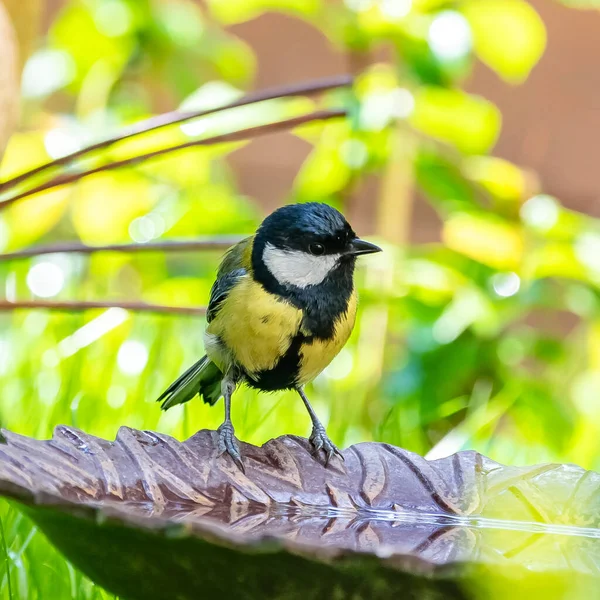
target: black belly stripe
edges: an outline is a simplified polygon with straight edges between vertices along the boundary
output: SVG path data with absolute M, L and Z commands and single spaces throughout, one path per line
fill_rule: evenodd
M 295 388 L 300 366 L 300 350 L 303 343 L 310 343 L 311 338 L 298 333 L 293 339 L 287 351 L 278 362 L 273 369 L 268 370 L 264 370 L 255 375 L 253 379 L 247 376 L 247 381 L 250 386 L 265 391 L 274 391 Z
M 265 391 L 274 391 L 295 388 L 300 369 L 301 356 L 300 351 L 303 344 L 311 344 L 315 339 L 328 340 L 334 337 L 337 320 L 348 310 L 349 302 L 353 292 L 353 277 L 355 258 L 342 261 L 335 270 L 331 272 L 321 284 L 304 288 L 297 288 L 293 286 L 284 286 L 277 281 L 262 262 L 253 263 L 255 279 L 260 282 L 267 291 L 280 297 L 300 309 L 303 313 L 302 328 L 308 335 L 298 333 L 293 339 L 287 351 L 272 369 L 261 371 L 252 378 L 246 374 L 247 383 L 252 387 Z

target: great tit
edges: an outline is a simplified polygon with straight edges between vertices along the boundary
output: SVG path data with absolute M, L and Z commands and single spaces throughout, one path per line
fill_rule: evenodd
M 357 256 L 382 251 L 378 246 L 358 238 L 342 214 L 330 206 L 320 203 L 284 205 L 267 217 L 254 235 L 233 246 L 224 256 L 211 291 L 206 317 L 207 326 L 204 335 L 206 355 L 184 373 L 158 398 L 164 410 L 188 401 L 197 394 L 211 406 L 224 396 L 225 420 L 218 430 L 219 454 L 227 453 L 243 471 L 243 465 L 230 416 L 231 397 L 237 385 L 243 382 L 262 391 L 295 389 L 304 403 L 312 421 L 311 445 L 316 456 L 323 450 L 325 466 L 335 454 L 341 455 L 326 433 L 303 390 L 336 356 L 347 341 L 355 322 L 357 299 L 353 278 Z

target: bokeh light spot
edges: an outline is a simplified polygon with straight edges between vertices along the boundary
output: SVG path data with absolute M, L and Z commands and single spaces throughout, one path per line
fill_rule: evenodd
M 497 349 L 497 353 L 500 360 L 504 363 L 510 366 L 514 366 L 520 363 L 525 357 L 526 349 L 522 340 L 514 336 L 508 336 L 500 340 Z
M 508 273 L 497 273 L 492 278 L 492 286 L 496 294 L 501 297 L 509 297 L 514 295 L 520 290 L 521 281 L 518 275 L 512 271 Z
M 440 12 L 433 20 L 430 26 L 428 34 L 428 43 L 433 53 L 441 60 L 451 61 L 463 58 L 469 54 L 471 50 L 473 41 L 470 27 L 468 22 L 460 13 L 448 10 Z
M 598 397 L 600 393 L 600 373 L 596 371 L 587 371 L 578 375 L 573 382 L 571 388 L 571 395 L 574 403 L 579 411 L 584 415 L 591 417 L 597 417 L 600 411 L 600 406 L 598 403 Z
M 60 358 L 56 350 L 52 349 L 48 349 L 43 353 L 42 358 L 42 362 L 43 366 L 49 369 L 56 368 L 60 362 Z
M 344 4 L 351 10 L 355 12 L 363 12 L 367 11 L 372 8 L 375 4 L 375 0 L 344 0 Z
M 78 150 L 82 147 L 75 138 L 63 130 L 59 129 L 54 129 L 49 131 L 48 131 L 44 137 L 44 146 L 49 155 L 53 159 L 58 159 L 68 155 Z
M 105 0 L 98 4 L 94 12 L 94 20 L 97 27 L 100 32 L 109 37 L 116 37 L 124 35 L 130 30 L 132 23 L 132 18 L 131 11 L 127 4 L 119 0 Z
M 380 8 L 382 15 L 386 18 L 391 21 L 403 18 L 409 14 L 412 7 L 412 0 L 382 0 Z
M 46 406 L 52 406 L 55 402 L 61 387 L 62 380 L 58 372 L 53 370 L 41 371 L 37 376 L 36 383 L 37 394 L 42 404 Z
M 27 275 L 27 284 L 32 293 L 43 298 L 49 298 L 57 295 L 63 288 L 65 281 L 65 277 L 62 269 L 56 264 L 49 262 L 41 262 L 32 266 Z
M 523 204 L 520 213 L 521 217 L 525 223 L 532 227 L 541 231 L 546 231 L 552 228 L 558 221 L 560 210 L 560 206 L 556 199 L 548 195 L 536 195 Z
M 71 356 L 83 348 L 88 346 L 102 337 L 126 321 L 128 317 L 128 312 L 124 309 L 117 307 L 112 307 L 74 332 L 73 334 L 65 338 L 59 342 L 58 347 L 59 354 L 63 357 Z
M 575 242 L 574 246 L 575 254 L 580 262 L 588 268 L 594 271 L 600 271 L 600 233 L 585 232 Z
M 415 106 L 415 100 L 413 94 L 408 89 L 402 88 L 396 88 L 389 93 L 391 104 L 391 112 L 394 117 L 401 118 L 408 118 L 412 113 Z
M 149 355 L 147 348 L 143 343 L 135 340 L 128 340 L 123 343 L 119 349 L 117 356 L 117 364 L 122 373 L 129 375 L 139 375 L 144 369 L 147 363 Z
M 365 144 L 359 140 L 351 140 L 344 141 L 340 149 L 341 157 L 345 164 L 354 169 L 359 169 L 366 164 L 368 157 L 368 150 Z
M 30 57 L 24 68 L 22 80 L 22 93 L 25 98 L 36 98 L 46 96 L 70 83 L 75 75 L 75 64 L 72 58 L 67 52 L 59 50 L 41 50 Z
M 122 386 L 111 386 L 107 392 L 107 402 L 110 407 L 114 409 L 118 409 L 122 407 L 125 403 L 127 396 L 126 389 Z
M 363 101 L 360 113 L 360 121 L 362 129 L 370 131 L 379 131 L 389 124 L 392 119 L 397 118 L 403 119 L 409 117 L 413 112 L 415 105 L 415 100 L 413 95 L 407 88 L 397 88 L 384 92 L 379 91 L 368 94 Z
M 210 81 L 203 85 L 190 95 L 181 103 L 180 108 L 181 112 L 187 112 L 209 110 L 216 107 L 232 103 L 241 96 L 241 91 L 226 82 L 218 81 Z M 203 118 L 186 122 L 180 125 L 180 128 L 183 133 L 191 137 L 202 135 L 208 130 L 211 119 L 210 117 L 203 117 Z M 227 114 L 227 118 L 230 119 L 232 115 Z M 213 120 L 219 116 L 213 118 Z
M 128 230 L 130 236 L 135 242 L 142 243 L 148 242 L 158 237 L 164 233 L 166 226 L 164 219 L 160 214 L 153 213 L 134 219 L 131 223 Z
M 328 379 L 337 380 L 341 380 L 347 377 L 352 371 L 354 362 L 352 354 L 348 349 L 344 348 L 340 352 L 327 368 L 324 372 L 324 374 Z
M 582 285 L 569 286 L 565 293 L 565 301 L 566 305 L 573 313 L 585 318 L 594 314 L 597 306 L 597 300 L 593 291 Z

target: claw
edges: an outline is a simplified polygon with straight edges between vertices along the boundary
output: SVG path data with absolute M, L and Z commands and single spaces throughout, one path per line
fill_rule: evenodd
M 318 426 L 314 426 L 309 441 L 313 448 L 313 455 L 318 458 L 322 449 L 325 455 L 324 460 L 324 466 L 327 467 L 331 459 L 335 456 L 339 456 L 342 461 L 344 461 L 344 457 L 338 449 L 328 437 L 324 428 Z
M 218 442 L 218 457 L 226 453 L 228 454 L 239 469 L 245 474 L 245 470 L 238 444 L 234 434 L 234 428 L 230 421 L 226 421 L 218 428 L 217 432 L 219 437 Z

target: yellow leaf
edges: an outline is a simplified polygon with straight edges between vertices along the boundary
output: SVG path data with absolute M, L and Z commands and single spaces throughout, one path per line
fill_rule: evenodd
M 12 249 L 25 246 L 37 240 L 55 226 L 64 214 L 69 201 L 70 192 L 69 188 L 60 188 L 32 196 L 16 203 L 6 210 L 5 217 L 9 232 L 9 247 Z
M 415 92 L 415 107 L 410 119 L 411 123 L 418 129 L 429 135 L 454 144 L 457 148 L 466 153 L 476 154 L 485 153 L 495 142 L 499 134 L 501 123 L 501 115 L 498 109 L 493 104 L 482 98 L 456 90 L 424 86 Z
M 520 231 L 510 224 L 484 216 L 460 213 L 449 218 L 444 225 L 443 234 L 443 240 L 448 247 L 469 257 L 494 268 L 505 270 L 515 270 L 519 267 L 523 254 L 523 239 Z
M 9 248 L 15 248 L 24 246 L 36 240 L 55 226 L 64 214 L 72 189 L 68 187 L 61 187 L 56 189 L 41 193 L 18 202 L 9 207 L 4 214 L 9 231 Z M 33 133 L 17 133 L 10 140 L 0 172 L 0 177 L 4 180 L 47 162 L 51 159 L 45 150 L 42 131 Z
M 571 243 L 553 242 L 545 245 L 527 255 L 526 268 L 531 277 L 538 279 L 550 277 L 576 279 L 584 281 L 588 280 L 588 271 L 581 263 L 576 255 L 574 247 Z
M 45 148 L 43 138 L 44 132 L 39 131 L 30 133 L 17 133 L 11 139 L 6 149 L 6 153 L 0 169 L 0 178 L 4 181 L 43 164 L 49 161 L 50 158 Z
M 105 174 L 97 175 L 81 181 L 77 186 L 72 217 L 76 231 L 84 242 L 93 243 L 107 243 L 129 240 L 128 229 L 132 220 L 146 213 L 154 206 L 154 195 L 148 181 L 143 177 L 133 173 L 120 173 L 115 175 Z
M 465 171 L 467 176 L 472 180 L 482 185 L 494 196 L 500 200 L 507 201 L 513 201 L 521 199 L 524 195 L 527 183 L 526 177 L 523 171 L 518 167 L 508 161 L 493 157 L 477 156 L 468 158 L 465 164 Z
M 546 43 L 546 31 L 542 19 L 530 4 L 522 0 L 470 0 L 463 4 L 462 11 L 472 28 L 475 50 L 480 59 L 507 81 L 518 83 L 526 78 L 543 54 Z

